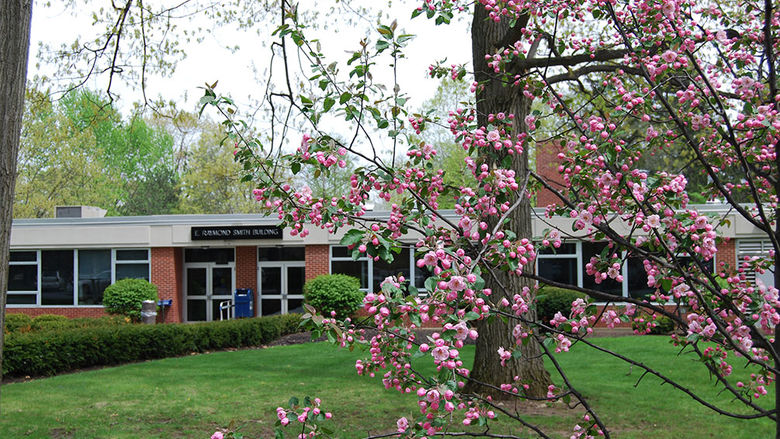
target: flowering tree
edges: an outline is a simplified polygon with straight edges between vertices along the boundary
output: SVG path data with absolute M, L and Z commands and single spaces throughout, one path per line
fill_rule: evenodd
M 358 374 L 383 373 L 385 387 L 418 394 L 421 417 L 398 420 L 398 434 L 423 436 L 441 433 L 456 412 L 464 424 L 486 425 L 500 411 L 545 438 L 545 433 L 516 413 L 507 413 L 488 393 L 507 398 L 559 401 L 581 405 L 586 413 L 571 437 L 610 436 L 610 431 L 585 397 L 573 386 L 556 357 L 578 342 L 614 356 L 652 375 L 721 415 L 744 419 L 777 418 L 776 403 L 762 398 L 775 381 L 780 350 L 775 329 L 780 321 L 778 290 L 746 275 L 773 269 L 780 231 L 776 222 L 778 183 L 778 128 L 776 65 L 778 13 L 772 2 L 747 2 L 734 7 L 715 2 L 676 0 L 587 1 L 478 1 L 473 4 L 475 53 L 489 53 L 473 65 L 477 108 L 455 108 L 441 119 L 408 113 L 399 88 L 374 83 L 372 73 L 384 63 L 395 69 L 407 39 L 394 25 L 379 25 L 375 43 L 364 41 L 348 62 L 346 75 L 308 37 L 292 6 L 286 3 L 276 45 L 285 62 L 292 47 L 311 65 L 307 76 L 318 92 L 302 94 L 286 81 L 287 89 L 270 93 L 274 109 L 302 115 L 311 129 L 294 151 L 285 151 L 283 139 L 264 144 L 245 136 L 230 101 L 207 90 L 202 103 L 215 105 L 225 116 L 229 132 L 236 142 L 236 155 L 260 182 L 255 197 L 298 236 L 306 236 L 311 226 L 334 232 L 348 227 L 342 241 L 358 256 L 389 260 L 413 236 L 418 267 L 431 271 L 423 293 L 400 276 L 386 279 L 380 292 L 366 295 L 364 321 L 327 319 L 309 309 L 310 324 L 345 346 L 369 344 L 370 357 L 357 363 Z M 631 320 L 643 324 L 646 315 L 667 317 L 677 328 L 672 341 L 699 358 L 718 385 L 743 407 L 719 406 L 657 370 L 599 346 L 587 336 L 598 322 L 610 327 Z M 647 154 L 683 151 L 693 159 L 684 169 L 707 174 L 695 190 L 723 203 L 765 237 L 772 249 L 767 257 L 713 264 L 728 223 L 689 204 L 688 179 L 680 171 L 640 169 Z M 524 347 L 532 346 L 552 364 L 556 383 L 541 396 L 519 375 L 493 386 L 474 377 L 458 352 L 468 339 L 482 339 L 485 322 L 504 321 L 506 343 L 490 355 L 503 368 L 528 355 Z M 554 251 L 570 237 L 607 244 L 586 265 L 593 289 L 538 277 L 532 268 L 539 251 Z M 470 153 L 463 164 L 478 183 L 473 187 L 447 187 L 442 171 L 431 165 L 437 149 L 425 142 L 407 143 L 412 134 L 424 139 L 426 127 L 445 118 L 456 140 Z M 328 199 L 315 198 L 306 186 L 296 187 L 287 173 L 311 166 L 324 177 L 343 165 L 348 154 L 361 164 L 350 177 L 350 193 Z M 579 290 L 590 298 L 573 301 L 570 315 L 557 314 L 551 321 L 536 321 L 534 301 L 536 282 Z M 518 223 L 528 218 L 528 198 L 549 190 L 557 201 L 546 208 L 550 228 L 537 238 Z M 623 266 L 640 261 L 650 295 L 624 297 L 598 285 L 623 281 Z M 468 2 L 427 0 L 413 12 L 445 24 L 469 6 Z M 525 155 L 532 148 L 556 148 L 559 164 L 555 178 L 530 171 Z M 367 218 L 365 205 L 373 197 L 393 202 L 388 219 Z M 432 76 L 465 77 L 465 67 L 432 65 Z M 436 364 L 437 374 L 425 377 L 412 366 L 413 358 L 428 358 Z M 413 330 L 431 322 L 442 328 L 429 339 L 418 339 Z M 351 126 L 349 137 L 330 134 L 335 115 Z M 444 214 L 437 207 L 443 197 L 455 198 L 455 215 Z M 732 378 L 734 365 L 751 370 L 749 381 Z M 379 332 L 367 341 L 361 329 L 368 323 Z

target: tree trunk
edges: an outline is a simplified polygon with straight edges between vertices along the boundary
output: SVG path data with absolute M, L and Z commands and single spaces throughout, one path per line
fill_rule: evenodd
M 500 393 L 479 383 L 495 386 L 506 383 L 515 383 L 515 377 L 519 377 L 520 383 L 530 386 L 524 393 L 528 396 L 542 398 L 546 396 L 551 379 L 545 368 L 539 345 L 533 340 L 516 348 L 521 351 L 521 358 L 507 361 L 505 366 L 501 367 L 497 351 L 499 347 L 512 348 L 516 345 L 511 331 L 517 322 L 504 323 L 498 319 L 488 323 L 481 323 L 477 329 L 479 333 L 471 376 L 465 390 L 471 393 L 489 394 L 500 398 Z M 501 81 L 493 78 L 494 72 L 486 65 L 485 56 L 494 54 L 505 41 L 513 42 L 521 38 L 519 32 L 528 20 L 519 20 L 513 28 L 503 19 L 499 24 L 488 18 L 484 7 L 477 2 L 475 6 L 472 28 L 473 65 L 475 73 L 475 80 L 484 86 L 476 95 L 479 126 L 488 126 L 487 115 L 501 112 L 515 115 L 513 126 L 515 135 L 526 130 L 525 118 L 530 112 L 530 101 L 516 88 L 503 85 Z M 483 270 L 486 286 L 492 289 L 496 303 L 505 296 L 510 299 L 525 286 L 533 288 L 533 281 L 502 271 L 495 271 L 493 275 L 487 270 Z M 532 238 L 531 208 L 529 199 L 525 199 L 510 215 L 511 227 L 518 237 Z M 526 147 L 523 154 L 513 156 L 512 166 L 519 182 L 523 182 L 528 171 L 528 152 Z M 529 315 L 529 319 L 535 319 L 535 315 Z M 495 219 L 490 228 L 494 227 Z M 533 270 L 533 266 L 526 269 Z
M 16 171 L 17 156 L 20 138 L 24 101 L 30 34 L 32 0 L 4 0 L 0 9 L 0 85 L 0 130 L 0 207 L 0 261 L 0 365 L 2 365 L 4 337 L 3 333 L 8 282 L 10 238 Z M 2 369 L 0 366 L 0 379 L 2 379 Z

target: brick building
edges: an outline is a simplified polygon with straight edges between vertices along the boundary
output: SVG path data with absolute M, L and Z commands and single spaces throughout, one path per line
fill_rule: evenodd
M 402 274 L 419 288 L 424 288 L 425 272 L 415 267 L 414 252 L 407 247 L 390 264 L 365 258 L 354 261 L 345 247 L 339 245 L 340 235 L 331 236 L 319 229 L 313 229 L 305 239 L 291 236 L 278 228 L 276 219 L 254 215 L 166 215 L 162 216 L 30 219 L 15 220 L 12 229 L 7 311 L 35 315 L 47 313 L 78 317 L 103 316 L 102 293 L 107 286 L 119 279 L 129 277 L 148 279 L 158 287 L 160 298 L 172 302 L 164 311 L 166 322 L 219 320 L 219 303 L 230 300 L 236 288 L 251 288 L 254 295 L 254 316 L 301 311 L 303 301 L 302 290 L 304 282 L 321 274 L 344 273 L 359 278 L 364 292 L 376 291 L 385 276 Z M 605 244 L 585 242 L 574 239 L 566 242 L 558 252 L 539 254 L 536 271 L 543 277 L 584 287 L 608 290 L 619 295 L 636 297 L 647 294 L 646 276 L 640 262 L 629 258 L 623 268 L 624 283 L 606 282 L 596 285 L 584 272 L 584 264 Z M 729 220 L 727 228 L 720 231 L 730 240 L 719 248 L 715 263 L 725 262 L 733 267 L 738 257 L 767 255 L 770 247 L 747 222 L 718 204 L 701 208 L 724 216 Z M 536 209 L 533 228 L 536 237 L 551 224 L 571 231 L 569 218 L 544 218 L 543 209 Z

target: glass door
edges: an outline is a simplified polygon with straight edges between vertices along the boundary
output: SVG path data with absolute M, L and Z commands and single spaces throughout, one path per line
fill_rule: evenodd
M 268 315 L 294 313 L 303 313 L 303 287 L 305 280 L 305 264 L 301 262 L 276 262 L 274 263 L 261 263 L 258 270 L 259 296 L 260 307 L 259 315 Z
M 232 265 L 227 266 L 210 263 L 200 263 L 196 264 L 186 264 L 185 269 L 185 309 L 186 321 L 190 322 L 197 321 L 211 321 L 220 319 L 220 302 L 232 300 L 232 293 L 234 289 L 234 269 Z

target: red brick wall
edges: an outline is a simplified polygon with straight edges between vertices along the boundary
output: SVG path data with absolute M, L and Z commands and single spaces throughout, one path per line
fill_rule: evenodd
M 305 278 L 307 281 L 323 274 L 329 274 L 329 245 L 307 245 L 305 248 Z
M 182 311 L 183 291 L 183 254 L 182 249 L 171 247 L 151 248 L 151 282 L 158 287 L 158 293 L 160 300 L 173 300 L 172 306 L 165 311 L 165 322 L 179 322 L 183 321 Z M 162 322 L 162 312 L 158 312 L 158 322 Z
M 561 149 L 560 145 L 551 142 L 544 144 L 537 144 L 535 153 L 536 159 L 536 172 L 555 189 L 559 190 L 563 189 L 562 179 L 557 169 L 560 163 L 560 161 L 557 156 Z M 561 204 L 559 198 L 552 192 L 546 189 L 541 189 L 537 194 L 537 207 L 546 207 L 552 204 Z
M 736 272 L 737 265 L 736 246 L 736 239 L 729 239 L 729 240 L 718 245 L 718 251 L 716 255 L 717 268 L 721 268 L 722 264 L 727 264 L 730 268 L 732 273 Z
M 236 288 L 252 288 L 254 295 L 254 314 L 257 315 L 258 286 L 257 273 L 257 246 L 240 246 L 236 248 Z
M 102 307 L 47 307 L 25 308 L 16 308 L 6 307 L 6 314 L 26 314 L 32 317 L 38 316 L 44 314 L 51 314 L 62 315 L 71 318 L 79 318 L 88 317 L 92 318 L 101 317 L 107 315 Z

